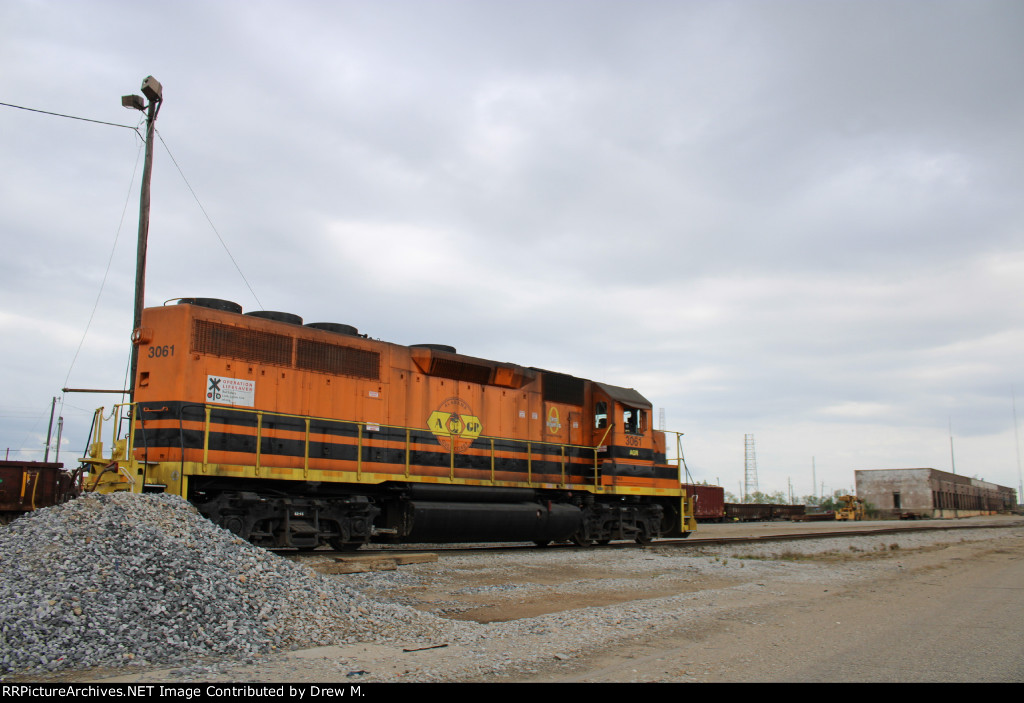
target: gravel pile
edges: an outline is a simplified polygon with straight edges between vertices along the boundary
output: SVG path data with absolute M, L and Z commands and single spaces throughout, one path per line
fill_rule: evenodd
M 453 622 L 404 606 L 373 601 L 343 584 L 253 546 L 204 519 L 182 498 L 165 494 L 143 495 L 123 493 L 108 495 L 91 494 L 61 505 L 36 511 L 0 530 L 0 676 L 130 663 L 169 666 L 196 662 L 197 658 L 227 655 L 238 658 L 277 650 L 333 644 L 397 641 L 422 644 L 475 638 L 477 630 L 472 623 Z

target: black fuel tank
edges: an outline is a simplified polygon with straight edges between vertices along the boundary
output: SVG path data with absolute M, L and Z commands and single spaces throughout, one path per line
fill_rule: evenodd
M 534 502 L 514 503 L 430 502 L 413 501 L 404 504 L 404 527 L 407 532 L 400 540 L 404 542 L 485 542 L 508 541 L 543 542 L 568 540 L 582 525 L 582 512 L 576 506 L 565 504 L 543 504 Z

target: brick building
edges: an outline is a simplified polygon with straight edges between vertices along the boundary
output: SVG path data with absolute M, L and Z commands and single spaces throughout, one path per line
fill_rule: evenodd
M 960 475 L 928 468 L 855 470 L 856 494 L 875 509 L 879 518 L 898 517 L 905 512 L 925 517 L 965 517 L 1011 511 L 1016 508 L 1017 498 L 1015 489 Z

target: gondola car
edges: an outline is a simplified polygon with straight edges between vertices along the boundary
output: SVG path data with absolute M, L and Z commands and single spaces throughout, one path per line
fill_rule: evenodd
M 726 520 L 743 522 L 752 521 L 791 520 L 795 517 L 805 513 L 805 505 L 793 505 L 745 503 L 725 503 L 724 508 Z
M 96 411 L 88 458 L 91 486 L 99 490 L 166 491 L 185 497 L 214 522 L 261 546 L 311 548 L 324 543 L 349 550 L 369 542 L 572 541 L 582 545 L 625 538 L 645 542 L 660 536 L 686 536 L 695 526 L 692 504 L 681 487 L 678 467 L 666 463 L 664 433 L 651 428 L 651 403 L 637 391 L 556 372 L 467 356 L 440 344 L 401 345 L 375 340 L 342 323 L 303 323 L 297 315 L 266 311 L 246 313 L 235 303 L 213 299 L 183 299 L 174 304 L 146 309 L 133 338 L 140 351 L 134 403 L 119 407 L 114 420 L 112 454 L 104 457 L 102 411 Z
M 61 503 L 78 494 L 71 474 L 63 471 L 63 463 L 2 460 L 0 464 L 0 524 L 6 524 L 31 511 Z
M 806 509 L 805 505 L 799 504 L 793 505 L 773 505 L 772 510 L 772 518 L 780 520 L 793 520 L 802 516 L 806 513 Z
M 772 513 L 770 504 L 740 503 L 726 503 L 724 507 L 726 519 L 730 521 L 738 521 L 742 522 L 751 521 L 766 521 L 771 519 Z

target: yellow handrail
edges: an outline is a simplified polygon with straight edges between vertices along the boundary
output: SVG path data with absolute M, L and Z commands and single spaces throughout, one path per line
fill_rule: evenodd
M 257 418 L 256 439 L 256 452 L 255 475 L 259 477 L 262 445 L 261 439 L 262 437 L 262 425 L 263 411 L 256 411 Z
M 594 448 L 594 483 L 595 487 L 599 487 L 600 477 L 600 473 L 598 464 L 600 447 L 604 446 L 604 444 L 615 423 L 611 422 L 608 426 L 601 440 Z
M 263 459 L 262 450 L 263 419 L 265 415 L 303 420 L 304 426 L 303 451 L 303 467 L 304 477 L 308 477 L 310 465 L 311 423 L 315 421 L 355 425 L 357 430 L 357 447 L 356 469 L 357 477 L 361 477 L 363 472 L 363 449 L 366 427 L 371 424 L 376 431 L 383 427 L 404 431 L 405 477 L 412 476 L 411 448 L 413 432 L 429 431 L 424 428 L 382 424 L 371 422 L 273 412 L 230 406 L 213 406 L 203 404 L 203 465 L 208 465 L 211 427 L 215 423 L 212 414 L 213 408 L 222 407 L 233 412 L 256 414 L 256 475 L 259 475 Z M 480 435 L 479 439 L 487 440 L 489 446 L 487 450 L 490 460 L 490 480 L 494 482 L 496 471 L 495 441 L 522 443 L 526 445 L 527 461 L 527 482 L 533 484 L 533 452 L 535 445 L 559 448 L 561 481 L 565 485 L 569 450 L 583 450 L 593 452 L 593 487 L 601 490 L 599 453 L 616 423 L 610 423 L 598 444 L 594 446 Z M 128 417 L 131 421 L 137 407 L 135 403 L 124 403 L 113 406 L 117 420 L 114 424 L 114 435 L 115 443 L 122 418 L 121 413 L 125 407 L 132 409 Z M 455 438 L 449 444 L 449 479 L 455 479 Z M 92 436 L 101 437 L 103 417 L 101 407 L 94 417 Z M 127 457 L 131 457 L 135 442 L 134 432 L 127 432 Z
M 204 466 L 208 463 L 209 445 L 209 437 L 210 433 L 209 431 L 212 408 L 210 406 L 206 406 L 204 410 L 205 419 L 204 420 L 203 456 L 203 462 Z
M 304 453 L 303 476 L 304 478 L 308 478 L 309 466 L 309 448 L 310 426 L 310 418 L 306 417 L 304 423 Z

